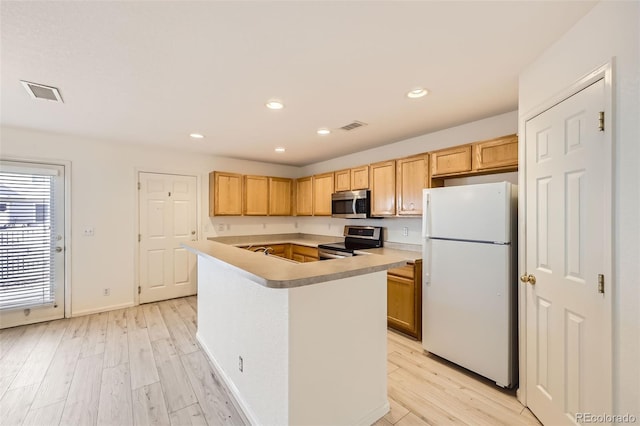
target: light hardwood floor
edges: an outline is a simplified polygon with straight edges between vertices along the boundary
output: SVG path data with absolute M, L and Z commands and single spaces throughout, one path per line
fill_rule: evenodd
M 243 425 L 248 423 L 243 414 L 239 412 L 196 342 L 196 297 L 187 297 L 98 314 L 8 329 L 0 331 L 0 425 L 175 425 Z M 435 357 L 425 355 L 420 344 L 393 332 L 388 332 L 388 388 L 391 411 L 376 426 L 399 425 L 451 424 L 494 425 L 539 424 L 529 411 L 519 404 L 512 393 L 501 390 L 491 383 Z

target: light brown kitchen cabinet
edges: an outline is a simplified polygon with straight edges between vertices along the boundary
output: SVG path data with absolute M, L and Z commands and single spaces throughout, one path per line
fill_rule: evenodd
M 295 203 L 297 216 L 311 216 L 313 213 L 313 177 L 304 177 L 296 180 L 295 187 L 295 191 L 296 199 Z
M 213 171 L 209 175 L 209 216 L 230 215 L 242 215 L 243 211 L 242 207 L 243 189 L 243 176 L 239 174 Z
M 343 191 L 347 191 L 351 190 L 351 169 L 347 169 L 334 172 L 334 178 L 335 182 L 334 184 L 334 188 L 336 192 Z
M 472 168 L 471 151 L 471 145 L 464 145 L 432 152 L 431 153 L 431 173 L 433 177 L 444 175 L 452 175 L 471 172 Z
M 369 165 L 359 167 L 350 169 L 351 190 L 360 190 L 369 188 Z
M 324 173 L 326 174 L 314 175 L 313 178 L 313 216 L 331 216 L 331 195 L 334 191 L 334 173 Z
M 397 214 L 403 216 L 418 216 L 422 215 L 422 207 L 423 189 L 430 187 L 429 166 L 429 154 L 423 154 L 396 160 L 397 166 L 396 178 L 397 182 L 396 198 L 397 204 Z
M 265 216 L 268 214 L 269 196 L 269 184 L 267 176 L 260 176 L 244 175 L 244 193 L 243 214 L 249 216 Z
M 318 250 L 316 247 L 312 247 L 295 244 L 292 244 L 292 260 L 299 262 L 310 262 L 319 260 Z
M 369 180 L 371 192 L 371 198 L 370 203 L 372 216 L 394 216 L 396 213 L 396 203 L 395 199 L 396 183 L 395 179 L 396 175 L 396 162 L 393 160 L 372 164 L 369 166 L 370 172 L 370 178 Z
M 518 136 L 514 134 L 494 139 L 480 142 L 473 143 L 473 169 L 479 171 L 484 171 L 491 170 L 496 171 L 500 169 L 517 170 L 518 164 Z
M 422 260 L 419 259 L 413 262 L 408 262 L 407 265 L 397 268 L 389 269 L 387 276 L 387 317 L 388 327 L 399 331 L 420 340 L 422 337 Z
M 269 199 L 268 214 L 272 216 L 288 216 L 292 214 L 292 179 L 286 178 L 270 177 L 268 178 L 269 186 Z
M 335 178 L 334 179 L 335 183 L 334 190 L 336 192 L 343 191 L 369 189 L 369 165 L 336 171 L 334 173 Z

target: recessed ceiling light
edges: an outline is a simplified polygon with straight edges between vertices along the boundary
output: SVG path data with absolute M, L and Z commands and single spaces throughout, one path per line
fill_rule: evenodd
M 285 148 L 283 147 L 276 147 L 274 152 L 281 153 L 285 152 Z
M 325 128 L 321 128 L 317 130 L 317 134 L 320 135 L 327 135 L 331 133 L 331 131 L 329 129 Z
M 196 139 L 200 139 L 204 138 L 204 135 L 197 133 L 191 133 L 189 136 L 192 138 Z
M 429 93 L 427 89 L 421 88 L 417 88 L 408 92 L 406 96 L 409 98 L 415 99 L 416 98 L 420 98 L 428 94 Z
M 279 110 L 284 108 L 284 105 L 282 101 L 274 99 L 271 99 L 265 104 L 267 108 L 274 110 Z

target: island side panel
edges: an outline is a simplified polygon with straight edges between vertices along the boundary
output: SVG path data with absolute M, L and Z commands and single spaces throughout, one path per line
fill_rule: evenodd
M 387 396 L 387 283 L 386 270 L 373 273 L 307 286 L 290 289 L 290 345 L 289 366 L 290 424 L 303 425 L 317 424 L 332 425 L 370 425 L 389 411 Z
M 198 255 L 198 340 L 216 368 L 221 372 L 224 380 L 252 424 L 290 424 L 288 410 L 288 291 L 264 287 L 239 275 L 237 271 L 222 262 L 208 256 Z M 239 371 L 239 356 L 243 357 L 243 372 Z

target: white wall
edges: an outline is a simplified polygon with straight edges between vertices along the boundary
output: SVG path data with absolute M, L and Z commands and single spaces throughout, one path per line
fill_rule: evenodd
M 0 128 L 1 141 L 0 156 L 4 159 L 18 159 L 46 161 L 65 160 L 71 162 L 71 250 L 72 316 L 133 305 L 135 299 L 134 290 L 137 286 L 136 265 L 137 204 L 136 177 L 139 171 L 198 175 L 201 201 L 199 208 L 200 220 L 199 238 L 232 235 L 246 235 L 301 232 L 341 237 L 345 224 L 368 224 L 386 227 L 385 240 L 399 243 L 420 244 L 421 222 L 419 218 L 395 218 L 360 220 L 348 220 L 325 217 L 208 217 L 208 173 L 213 170 L 286 177 L 298 177 L 396 158 L 513 133 L 517 132 L 517 112 L 514 111 L 474 122 L 301 168 L 218 157 L 153 147 L 7 127 Z M 95 237 L 84 237 L 81 232 L 88 227 L 95 228 Z M 110 296 L 101 295 L 104 288 L 111 288 Z M 402 233 L 405 226 L 408 231 L 407 237 Z
M 444 148 L 516 133 L 518 125 L 518 115 L 517 110 L 492 117 L 394 143 L 322 162 L 302 167 L 298 177 L 327 172 L 408 156 Z M 386 228 L 385 241 L 406 244 L 421 244 L 421 218 L 393 218 L 358 220 L 349 220 L 326 217 L 297 218 L 298 226 L 294 232 L 342 236 L 344 224 L 352 224 L 381 226 Z M 446 185 L 492 182 L 506 180 L 517 184 L 517 172 L 447 180 Z M 403 231 L 406 226 L 409 235 L 404 235 Z
M 208 173 L 212 170 L 293 177 L 298 173 L 298 168 L 189 153 L 138 145 L 133 145 L 20 129 L 3 127 L 0 131 L 2 144 L 0 152 L 3 159 L 24 159 L 48 161 L 67 160 L 71 162 L 71 257 L 72 311 L 74 315 L 132 305 L 134 301 L 134 289 L 137 285 L 135 266 L 137 223 L 137 197 L 136 180 L 138 171 L 174 173 L 196 175 L 199 179 L 201 195 L 200 216 L 200 233 L 216 234 L 211 229 L 211 221 L 208 216 Z M 84 237 L 81 231 L 87 227 L 94 227 L 96 236 Z M 102 288 L 111 288 L 111 296 L 102 296 Z
M 614 275 L 613 279 L 614 347 L 614 412 L 609 414 L 635 413 L 640 416 L 640 278 L 640 177 L 638 165 L 640 158 L 640 88 L 640 48 L 639 44 L 640 2 L 602 1 L 566 34 L 545 52 L 521 74 L 519 89 L 519 110 L 522 117 L 584 76 L 614 58 L 614 163 L 613 167 L 614 179 Z

